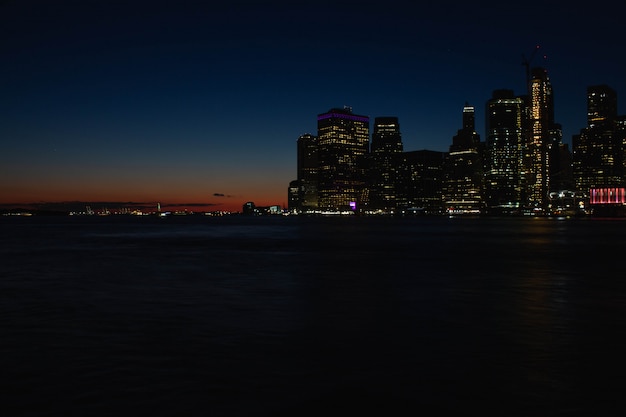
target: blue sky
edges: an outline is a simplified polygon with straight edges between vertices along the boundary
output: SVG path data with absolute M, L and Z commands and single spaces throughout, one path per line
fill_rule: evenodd
M 529 56 L 537 44 L 541 46 L 532 64 L 546 66 L 555 92 L 555 119 L 563 125 L 565 143 L 586 124 L 586 87 L 605 83 L 617 90 L 620 114 L 626 113 L 622 103 L 626 94 L 624 37 L 620 30 L 626 6 L 600 0 L 583 8 L 561 0 L 533 5 L 486 1 L 464 2 L 451 1 L 421 6 L 412 2 L 331 2 L 235 1 L 217 5 L 206 2 L 22 1 L 0 3 L 0 50 L 5 58 L 0 73 L 0 203 L 78 200 L 151 201 L 203 203 L 215 208 L 236 207 L 249 200 L 262 204 L 284 204 L 288 182 L 296 177 L 296 140 L 301 133 L 316 133 L 316 114 L 349 104 L 358 115 L 399 117 L 405 150 L 428 149 L 446 151 L 461 122 L 461 110 L 466 101 L 477 107 L 477 129 L 484 141 L 484 106 L 494 89 L 507 88 L 523 95 L 525 88 L 522 55 Z

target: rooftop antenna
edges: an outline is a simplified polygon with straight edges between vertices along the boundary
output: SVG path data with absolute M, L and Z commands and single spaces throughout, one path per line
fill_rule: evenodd
M 522 64 L 525 68 L 526 76 L 526 83 L 528 86 L 528 84 L 530 80 L 530 65 L 532 61 L 540 47 L 539 45 L 536 45 L 529 58 L 526 58 L 525 55 L 522 55 Z

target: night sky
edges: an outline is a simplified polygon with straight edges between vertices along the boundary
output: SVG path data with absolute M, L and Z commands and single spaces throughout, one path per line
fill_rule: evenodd
M 586 125 L 586 87 L 606 83 L 617 91 L 620 115 L 626 113 L 625 3 L 596 1 L 581 7 L 568 1 L 520 2 L 469 1 L 422 2 L 314 1 L 214 2 L 52 1 L 1 1 L 0 6 L 0 145 L 0 204 L 77 201 L 86 202 L 161 202 L 162 206 L 198 204 L 197 210 L 240 210 L 243 202 L 286 205 L 288 182 L 296 178 L 296 139 L 303 133 L 316 133 L 316 116 L 334 107 L 351 106 L 358 115 L 399 117 L 405 151 L 425 149 L 446 151 L 461 124 L 461 111 L 466 101 L 476 107 L 477 130 L 484 141 L 484 106 L 494 89 L 506 88 L 525 94 L 525 73 L 521 61 L 541 45 L 531 64 L 547 67 L 555 93 L 555 120 L 563 125 L 564 142 Z

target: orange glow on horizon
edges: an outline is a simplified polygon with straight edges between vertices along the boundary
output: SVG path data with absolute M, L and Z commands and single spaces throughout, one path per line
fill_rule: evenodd
M 11 180 L 0 185 L 0 204 L 4 206 L 17 205 L 32 207 L 43 205 L 60 205 L 64 203 L 92 204 L 92 209 L 101 204 L 110 203 L 109 207 L 126 204 L 130 206 L 134 203 L 145 208 L 160 203 L 162 208 L 168 210 L 184 210 L 196 212 L 221 211 L 240 212 L 245 203 L 251 201 L 258 207 L 279 205 L 284 208 L 287 201 L 288 183 L 291 178 L 284 178 L 284 173 L 260 171 L 252 174 L 221 172 L 220 175 L 208 176 L 201 173 L 186 173 L 180 175 L 168 174 L 153 176 L 147 176 L 140 173 L 134 176 L 128 176 L 116 171 L 106 172 L 91 170 L 82 175 L 58 175 L 53 171 L 48 176 L 41 172 L 10 176 Z
M 67 203 L 73 203 L 89 205 L 109 203 L 113 205 L 117 204 L 121 206 L 134 204 L 148 208 L 153 205 L 156 210 L 156 204 L 160 203 L 162 209 L 170 211 L 178 211 L 201 212 L 217 211 L 240 212 L 245 203 L 251 201 L 257 206 L 269 206 L 278 205 L 286 209 L 287 195 L 287 190 L 268 192 L 261 190 L 240 190 L 239 194 L 233 195 L 222 193 L 215 193 L 205 196 L 200 196 L 196 193 L 164 193 L 157 196 L 156 193 L 104 192 L 95 189 L 77 193 L 70 190 L 8 189 L 3 186 L 0 190 L 0 204 L 4 206 L 26 206 L 23 208 L 31 208 L 41 205 L 59 205 Z

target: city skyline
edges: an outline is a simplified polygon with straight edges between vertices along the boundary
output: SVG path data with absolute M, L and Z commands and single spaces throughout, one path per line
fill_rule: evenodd
M 460 125 L 460 111 L 466 102 L 476 107 L 476 130 L 485 141 L 485 106 L 494 90 L 505 88 L 525 95 L 523 56 L 529 57 L 540 46 L 531 65 L 547 67 L 554 91 L 555 122 L 563 126 L 563 141 L 571 146 L 572 136 L 586 126 L 586 87 L 606 83 L 622 98 L 626 92 L 626 67 L 616 34 L 619 12 L 625 7 L 596 2 L 596 9 L 574 10 L 565 2 L 553 2 L 539 10 L 478 2 L 473 7 L 462 3 L 421 7 L 390 3 L 386 8 L 372 3 L 339 3 L 330 8 L 307 2 L 297 5 L 274 1 L 261 6 L 239 2 L 212 8 L 193 1 L 170 7 L 157 3 L 132 2 L 126 7 L 107 2 L 86 4 L 63 2 L 54 6 L 34 1 L 2 4 L 1 47 L 8 64 L 0 71 L 2 100 L 0 136 L 4 146 L 0 163 L 0 204 L 75 201 L 127 201 L 181 205 L 205 205 L 202 211 L 239 210 L 246 200 L 262 205 L 287 204 L 287 184 L 296 174 L 296 140 L 302 133 L 316 133 L 316 115 L 334 107 L 351 106 L 356 114 L 369 115 L 370 123 L 377 117 L 393 116 L 399 120 L 405 150 L 447 150 Z M 625 113 L 622 101 L 618 101 L 618 113 Z

